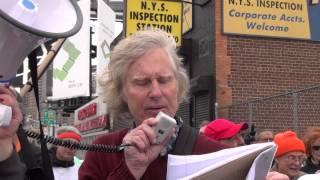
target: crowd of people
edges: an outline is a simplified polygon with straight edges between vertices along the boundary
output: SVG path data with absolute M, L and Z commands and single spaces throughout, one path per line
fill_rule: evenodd
M 145 30 L 137 33 L 120 41 L 113 49 L 108 67 L 100 77 L 99 82 L 103 89 L 101 96 L 103 96 L 108 105 L 108 109 L 114 119 L 130 116 L 133 121 L 130 128 L 118 130 L 104 135 L 96 139 L 94 143 L 102 144 L 123 145 L 124 151 L 117 153 L 107 153 L 87 152 L 84 161 L 80 167 L 74 163 L 75 150 L 57 146 L 51 148 L 51 162 L 53 166 L 53 172 L 55 179 L 78 179 L 82 180 L 125 179 L 166 179 L 168 154 L 185 155 L 205 154 L 228 148 L 232 148 L 245 145 L 244 135 L 248 128 L 248 123 L 242 122 L 237 124 L 227 119 L 217 119 L 205 122 L 199 132 L 183 123 L 183 119 L 177 116 L 177 111 L 181 102 L 188 101 L 189 79 L 182 63 L 182 59 L 177 55 L 175 40 L 168 34 L 159 30 Z M 277 146 L 274 163 L 266 177 L 269 180 L 315 178 L 308 174 L 317 175 L 320 169 L 320 128 L 309 128 L 303 140 L 299 139 L 294 131 L 285 131 L 275 134 L 270 130 L 259 130 L 255 137 L 255 143 L 274 142 Z M 17 130 L 22 120 L 22 115 L 14 94 L 6 87 L 0 86 L 0 103 L 11 107 L 13 112 L 10 126 L 0 127 L 0 179 L 16 180 L 25 179 L 27 172 L 26 164 L 21 161 L 16 151 L 17 147 L 13 145 Z M 174 118 L 177 122 L 177 126 L 169 130 L 167 137 L 160 143 L 156 142 L 157 134 L 153 128 L 159 123 L 155 117 L 161 111 Z M 63 127 L 57 131 L 56 138 L 65 139 L 81 142 L 81 133 L 73 127 Z
M 285 131 L 274 134 L 273 130 L 263 129 L 259 130 L 256 134 L 253 143 L 257 143 L 274 142 L 277 146 L 276 152 L 273 165 L 266 179 L 275 179 L 275 174 L 273 173 L 278 171 L 277 178 L 295 180 L 299 178 L 302 179 L 320 178 L 320 127 L 310 127 L 306 132 L 303 139 L 298 138 L 296 133 L 290 130 Z M 243 122 L 237 124 L 227 119 L 216 119 L 213 121 L 205 124 L 202 128 L 204 129 L 202 133 L 210 139 L 219 141 L 232 147 L 236 147 L 244 145 L 244 131 L 248 130 L 248 125 Z M 319 174 L 312 177 L 312 175 L 304 176 L 308 174 Z

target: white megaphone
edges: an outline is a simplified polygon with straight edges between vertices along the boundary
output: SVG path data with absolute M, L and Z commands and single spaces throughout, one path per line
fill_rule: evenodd
M 82 15 L 80 9 L 75 0 L 51 0 L 53 1 L 45 0 L 0 0 L 0 85 L 7 84 L 14 78 L 18 69 L 26 57 L 30 52 L 41 44 L 53 38 L 64 38 L 72 35 L 76 33 L 80 30 L 82 23 Z M 5 120 L 1 120 L 2 119 L 7 119 L 9 112 L 0 106 L 0 121 L 0 126 L 10 124 Z

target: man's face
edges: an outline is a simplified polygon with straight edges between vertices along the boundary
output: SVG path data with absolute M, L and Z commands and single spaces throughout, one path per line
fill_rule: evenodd
M 166 52 L 161 48 L 154 48 L 141 57 L 136 61 L 129 67 L 123 91 L 124 99 L 128 104 L 129 110 L 135 119 L 137 125 L 141 124 L 143 120 L 151 117 L 155 117 L 157 113 L 161 111 L 173 117 L 177 111 L 178 105 L 178 100 L 177 93 L 178 95 L 177 81 L 174 73 L 172 67 L 171 62 Z
M 219 140 L 219 142 L 220 142 L 227 145 L 231 147 L 238 147 L 244 145 L 245 145 L 243 135 L 240 133 L 237 134 L 230 138 L 224 139 Z
M 300 169 L 304 162 L 306 157 L 304 153 L 296 151 L 297 152 L 290 152 L 277 158 L 276 157 L 277 167 L 279 172 L 287 175 L 291 178 L 298 176 L 299 174 Z
M 258 141 L 259 143 L 268 142 L 272 142 L 274 138 L 274 134 L 270 131 L 264 131 L 260 133 Z
M 73 161 L 74 155 L 75 157 L 76 150 L 74 149 L 70 149 L 65 147 L 59 146 L 57 146 L 56 154 L 56 158 L 63 161 Z M 71 140 L 75 141 L 76 140 L 70 139 L 67 140 Z

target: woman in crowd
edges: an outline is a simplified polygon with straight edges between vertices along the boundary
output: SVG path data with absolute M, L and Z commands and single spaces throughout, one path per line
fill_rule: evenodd
M 307 159 L 305 164 L 302 168 L 301 170 L 306 173 L 310 174 L 315 173 L 320 170 L 320 127 L 311 127 L 310 129 L 309 127 L 304 137 L 304 141 L 306 148 Z

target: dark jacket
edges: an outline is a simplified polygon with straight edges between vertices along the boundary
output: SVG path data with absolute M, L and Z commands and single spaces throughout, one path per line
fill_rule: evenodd
M 23 180 L 25 176 L 26 168 L 24 164 L 24 163 L 21 162 L 19 157 L 17 153 L 15 152 L 13 152 L 11 156 L 7 159 L 5 161 L 1 161 L 0 164 L 0 179 L 3 180 Z
M 320 164 L 316 165 L 312 162 L 310 157 L 309 157 L 306 162 L 305 166 L 301 168 L 301 172 L 302 171 L 308 174 L 313 174 L 317 171 L 320 170 Z
M 21 126 L 20 126 L 17 133 L 21 146 L 21 150 L 19 154 L 21 161 L 25 164 L 26 168 L 26 174 L 24 179 L 27 180 L 37 180 L 44 179 L 44 173 L 43 175 L 42 165 L 41 148 L 33 144 L 29 143 L 29 142 Z

